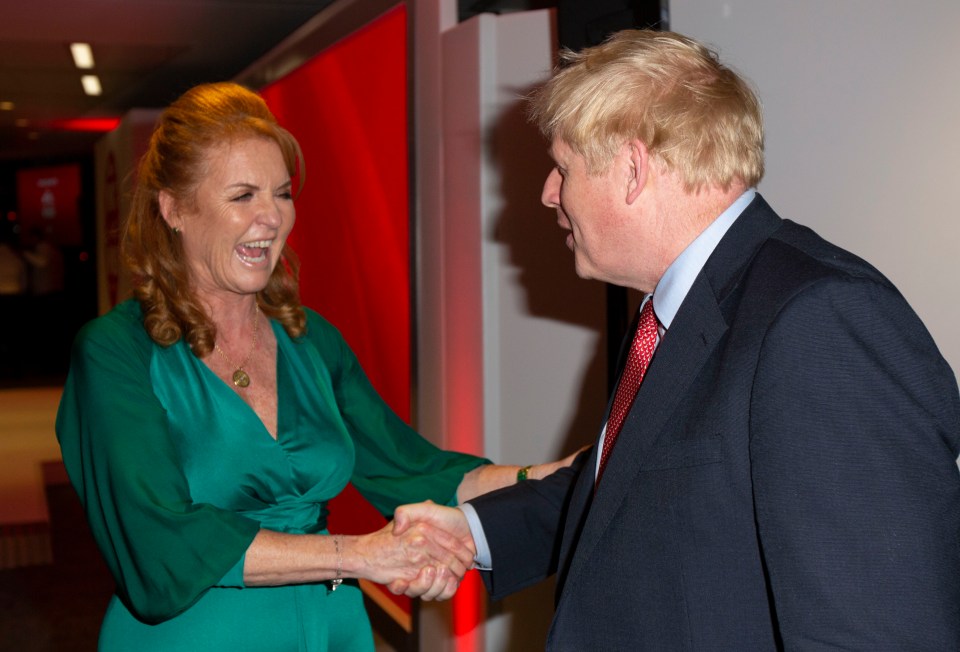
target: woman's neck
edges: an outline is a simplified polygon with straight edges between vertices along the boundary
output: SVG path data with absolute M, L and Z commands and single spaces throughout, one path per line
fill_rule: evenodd
M 201 297 L 200 301 L 207 311 L 207 315 L 217 329 L 217 343 L 238 343 L 248 342 L 256 326 L 256 320 L 260 317 L 257 307 L 256 294 L 209 297 Z

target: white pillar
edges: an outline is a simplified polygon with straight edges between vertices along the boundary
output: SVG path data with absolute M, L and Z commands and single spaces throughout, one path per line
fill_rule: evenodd
M 552 12 L 545 10 L 499 15 L 483 14 L 443 30 L 439 51 L 429 47 L 441 65 L 439 80 L 419 78 L 415 87 L 417 174 L 417 237 L 418 427 L 442 446 L 479 453 L 502 463 L 535 463 L 559 457 L 594 439 L 606 398 L 605 331 L 605 293 L 603 285 L 578 279 L 554 214 L 539 203 L 541 185 L 551 165 L 543 139 L 526 120 L 522 96 L 548 77 L 554 58 L 555 33 Z M 456 649 L 541 649 L 552 614 L 552 584 L 546 583 L 491 606 L 482 632 L 463 635 Z M 421 625 L 422 649 L 436 650 L 443 628 L 436 628 L 435 608 L 424 605 Z M 421 24 L 415 27 L 415 55 L 427 56 Z M 427 66 L 422 62 L 414 64 L 415 77 Z M 440 108 L 427 104 L 427 97 L 440 101 Z

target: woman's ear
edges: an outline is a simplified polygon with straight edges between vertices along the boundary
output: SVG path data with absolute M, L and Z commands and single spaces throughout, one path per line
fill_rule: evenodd
M 168 190 L 160 190 L 158 194 L 158 201 L 162 217 L 171 229 L 178 232 L 182 229 L 182 222 L 175 197 Z
M 640 195 L 646 185 L 650 171 L 649 164 L 649 152 L 646 146 L 639 139 L 634 139 L 624 145 L 627 149 L 628 175 L 628 182 L 626 200 L 628 204 L 632 204 Z

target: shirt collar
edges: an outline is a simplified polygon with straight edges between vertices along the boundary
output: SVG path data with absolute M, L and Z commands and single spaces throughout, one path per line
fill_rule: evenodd
M 664 328 L 668 329 L 697 276 L 724 235 L 737 218 L 756 196 L 756 190 L 752 187 L 746 191 L 725 210 L 692 242 L 687 246 L 668 268 L 655 288 L 654 297 L 654 308 L 658 319 Z

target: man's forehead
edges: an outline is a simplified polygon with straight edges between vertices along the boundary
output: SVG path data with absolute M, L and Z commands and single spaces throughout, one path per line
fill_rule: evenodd
M 554 138 L 548 148 L 548 153 L 554 161 L 560 161 L 560 159 L 568 159 L 573 150 L 561 139 Z

